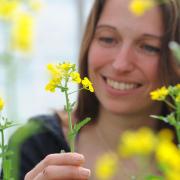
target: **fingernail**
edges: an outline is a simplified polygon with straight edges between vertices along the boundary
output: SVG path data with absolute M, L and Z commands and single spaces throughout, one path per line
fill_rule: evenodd
M 84 168 L 80 168 L 80 175 L 84 178 L 85 178 L 89 177 L 91 173 L 89 169 Z

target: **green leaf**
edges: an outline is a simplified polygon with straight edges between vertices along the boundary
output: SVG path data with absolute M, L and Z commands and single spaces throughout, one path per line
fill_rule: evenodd
M 71 109 L 72 108 L 75 106 L 76 102 L 75 100 L 71 105 Z
M 76 124 L 75 124 L 74 128 L 77 132 L 85 125 L 89 122 L 90 122 L 91 118 L 88 117 L 83 120 Z
M 168 123 L 168 121 L 167 117 L 154 115 L 150 115 L 150 117 L 160 120 L 164 121 L 164 122 Z

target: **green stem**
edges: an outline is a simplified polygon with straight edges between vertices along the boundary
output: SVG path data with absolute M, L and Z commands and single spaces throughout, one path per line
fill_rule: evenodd
M 69 93 L 67 94 L 70 95 L 74 93 L 84 89 L 85 88 L 81 88 L 75 91 L 73 91 Z
M 71 112 L 71 108 L 69 102 L 68 92 L 67 91 L 69 90 L 65 90 L 64 92 L 65 94 L 66 104 L 66 108 L 68 115 L 68 123 L 69 129 L 71 136 L 70 138 L 69 136 L 69 140 L 70 148 L 71 152 L 74 152 L 75 151 L 75 147 L 74 149 L 75 145 L 74 146 L 75 142 L 74 144 L 75 136 L 74 134 L 73 136 L 73 128 L 72 121 Z M 67 86 L 68 78 L 65 82 L 65 88 L 67 88 Z
M 180 150 L 180 130 L 178 126 L 175 127 L 177 136 L 178 143 L 178 147 Z M 180 120 L 180 113 L 178 111 L 177 113 L 177 122 L 179 122 Z
M 6 171 L 7 173 L 6 168 L 5 163 L 6 165 L 5 160 L 6 160 L 5 157 L 5 150 L 4 135 L 4 129 L 2 129 L 0 130 L 1 138 L 1 146 L 2 160 L 2 166 L 4 179 L 6 179 L 7 176 Z

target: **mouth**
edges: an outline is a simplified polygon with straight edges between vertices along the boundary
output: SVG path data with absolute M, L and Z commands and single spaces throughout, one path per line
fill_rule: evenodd
M 130 90 L 138 88 L 142 85 L 138 83 L 127 82 L 119 81 L 111 80 L 113 79 L 103 77 L 103 78 L 105 81 L 107 85 L 116 90 Z

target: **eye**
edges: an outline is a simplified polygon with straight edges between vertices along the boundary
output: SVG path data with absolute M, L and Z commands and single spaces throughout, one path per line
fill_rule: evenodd
M 158 47 L 150 45 L 144 44 L 143 45 L 142 44 L 140 48 L 144 51 L 144 52 L 149 54 L 152 55 L 156 55 L 160 53 L 161 49 Z
M 102 45 L 104 47 L 113 47 L 118 43 L 118 39 L 112 36 L 99 36 L 97 39 L 100 45 Z

